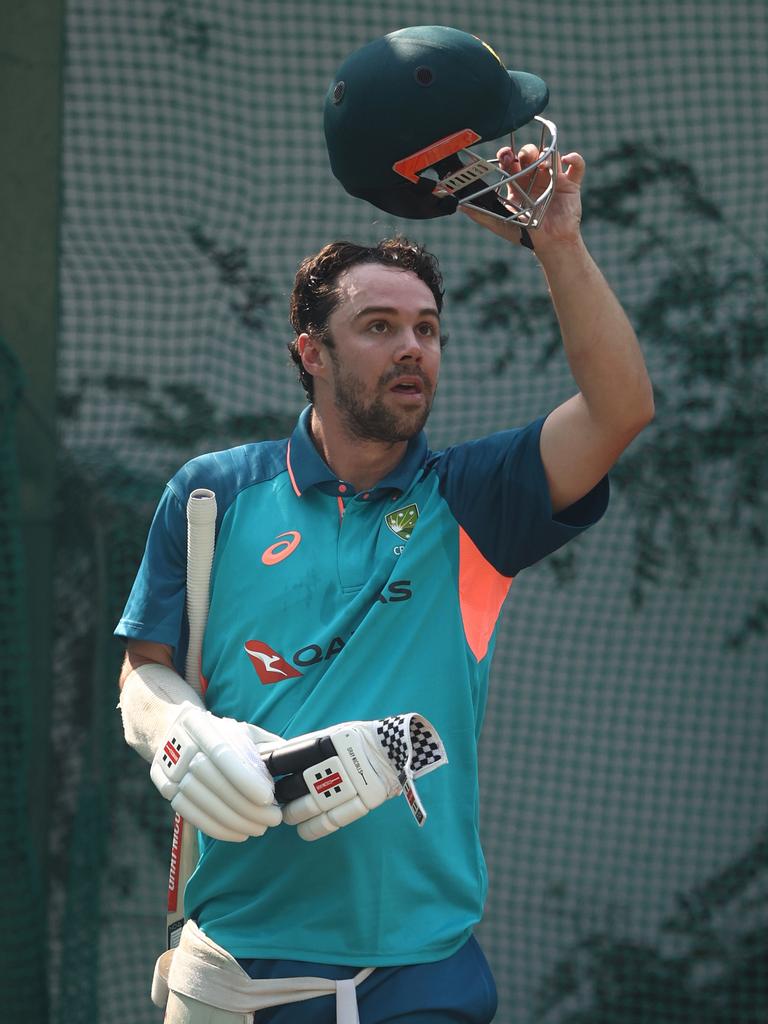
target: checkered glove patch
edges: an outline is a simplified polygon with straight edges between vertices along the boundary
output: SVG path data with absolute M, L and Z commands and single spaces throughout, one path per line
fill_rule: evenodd
M 379 721 L 377 731 L 381 743 L 398 776 L 406 769 L 410 769 L 410 775 L 415 778 L 439 767 L 446 757 L 445 752 L 439 737 L 426 720 L 418 714 L 392 716 Z
M 283 821 L 290 825 L 297 825 L 300 837 L 310 841 L 330 834 L 360 818 L 389 799 L 402 793 L 417 823 L 423 825 L 427 815 L 412 780 L 448 763 L 447 755 L 437 732 L 428 720 L 414 712 L 367 722 L 348 722 L 289 740 L 266 759 L 267 766 L 275 778 L 275 797 L 283 806 Z

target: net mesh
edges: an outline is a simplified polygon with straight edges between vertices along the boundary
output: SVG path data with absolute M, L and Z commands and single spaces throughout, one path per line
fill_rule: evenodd
M 520 577 L 511 592 L 501 627 L 482 746 L 483 836 L 492 884 L 480 937 L 495 971 L 503 1022 L 756 1022 L 768 1016 L 768 986 L 760 967 L 768 951 L 766 767 L 766 343 L 766 124 L 768 9 L 763 2 L 677 4 L 588 0 L 572 7 L 550 0 L 354 4 L 342 0 L 69 2 L 66 7 L 58 380 L 61 436 L 53 748 L 57 795 L 51 828 L 50 991 L 58 1024 L 160 1020 L 147 995 L 152 966 L 161 948 L 170 816 L 148 781 L 146 768 L 122 741 L 114 684 L 121 652 L 110 636 L 138 564 L 148 522 L 165 480 L 194 453 L 289 433 L 304 398 L 286 362 L 288 297 L 298 260 L 335 237 L 370 242 L 402 230 L 438 254 L 445 274 L 448 346 L 429 434 L 432 449 L 533 419 L 573 390 L 535 260 L 459 217 L 416 223 L 400 222 L 346 195 L 330 174 L 322 136 L 321 104 L 334 69 L 350 50 L 385 32 L 413 23 L 449 24 L 486 38 L 509 66 L 532 70 L 547 80 L 563 153 L 576 148 L 587 157 L 584 237 L 638 328 L 656 388 L 657 417 L 614 470 L 612 510 L 600 527 Z M 3 878 L 17 862 L 18 845 L 5 834 Z
M 44 959 L 38 955 L 39 944 L 45 932 L 45 913 L 40 868 L 30 836 L 28 779 L 22 770 L 34 756 L 30 723 L 32 708 L 24 698 L 30 684 L 25 615 L 26 584 L 24 570 L 17 437 L 17 418 L 25 384 L 18 360 L 0 337 L 0 520 L 3 524 L 0 547 L 0 644 L 5 654 L 5 664 L 0 679 L 0 742 L 5 753 L 0 770 L 0 819 L 3 823 L 3 869 L 0 879 L 0 903 L 9 925 L 0 929 L 0 956 L 5 977 L 15 981 L 3 994 L 4 1013 L 9 1021 L 44 1020 L 47 1010 Z

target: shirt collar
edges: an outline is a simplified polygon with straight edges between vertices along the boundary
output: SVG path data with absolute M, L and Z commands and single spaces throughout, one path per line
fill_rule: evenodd
M 354 486 L 347 481 L 341 480 L 335 475 L 322 458 L 315 447 L 310 434 L 311 405 L 303 409 L 289 442 L 287 452 L 287 468 L 295 493 L 300 496 L 309 488 L 314 486 L 327 493 L 349 497 L 355 494 Z M 417 472 L 425 464 L 427 452 L 426 434 L 422 431 L 409 440 L 404 456 L 395 468 L 366 493 L 378 496 L 396 491 L 401 493 L 407 490 Z

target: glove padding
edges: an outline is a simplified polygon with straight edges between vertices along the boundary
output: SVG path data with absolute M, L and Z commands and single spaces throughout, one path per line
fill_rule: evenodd
M 184 702 L 155 755 L 150 770 L 151 779 L 160 792 L 177 812 L 199 830 L 212 838 L 239 843 L 252 836 L 261 836 L 267 828 L 282 823 L 282 814 L 274 795 L 274 782 L 259 752 L 260 745 L 270 746 L 284 742 L 275 735 L 250 724 L 216 716 L 188 702 Z
M 414 779 L 448 763 L 446 752 L 434 727 L 421 715 L 410 713 L 373 721 L 344 723 L 287 741 L 273 753 L 264 755 L 267 765 L 277 780 L 275 791 L 278 801 L 284 804 L 283 821 L 296 826 L 301 839 L 311 841 L 326 836 L 360 818 L 390 798 L 403 792 L 418 824 L 422 826 L 427 816 L 413 783 Z

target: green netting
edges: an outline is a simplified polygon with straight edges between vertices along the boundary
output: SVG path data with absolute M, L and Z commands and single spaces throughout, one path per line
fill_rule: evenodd
M 370 241 L 400 229 L 426 243 L 441 259 L 446 278 L 449 345 L 429 434 L 432 448 L 526 421 L 560 402 L 572 388 L 535 262 L 458 216 L 424 224 L 399 222 L 346 195 L 330 175 L 322 138 L 321 101 L 336 64 L 362 42 L 407 24 L 442 22 L 488 39 L 506 62 L 546 78 L 564 152 L 578 148 L 588 160 L 584 229 L 587 242 L 637 325 L 656 387 L 658 418 L 619 461 L 607 520 L 565 551 L 524 573 L 512 589 L 501 629 L 482 748 L 484 840 L 492 885 L 481 935 L 501 992 L 498 1022 L 566 1024 L 741 1024 L 766 1020 L 768 931 L 766 766 L 766 443 L 768 432 L 765 167 L 768 163 L 768 8 L 759 0 L 731 4 L 544 0 L 354 4 L 344 0 L 71 2 L 67 5 L 63 115 L 60 342 L 58 352 L 61 451 L 53 744 L 57 797 L 51 829 L 51 990 L 58 1024 L 158 1021 L 147 995 L 152 965 L 162 945 L 169 818 L 137 757 L 123 745 L 115 703 L 119 649 L 109 636 L 137 566 L 149 517 L 166 478 L 188 457 L 205 450 L 286 433 L 304 402 L 285 357 L 287 300 L 297 262 L 334 237 Z M 5 815 L 5 876 L 16 861 Z
M 0 679 L 0 743 L 5 754 L 0 765 L 0 816 L 3 838 L 2 871 L 0 875 L 0 904 L 4 916 L 0 936 L 0 972 L 3 994 L 3 1019 L 13 1022 L 25 1020 L 44 1021 L 47 1010 L 44 958 L 38 952 L 45 933 L 45 915 L 39 864 L 30 840 L 29 799 L 26 771 L 35 758 L 30 723 L 32 709 L 24 697 L 29 685 L 29 664 L 25 616 L 26 588 L 23 559 L 16 421 L 24 386 L 20 365 L 4 340 L 0 339 L 0 548 L 0 644 L 4 653 L 4 667 Z

